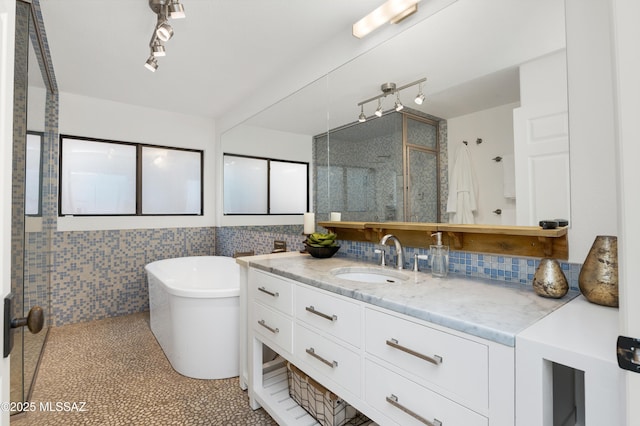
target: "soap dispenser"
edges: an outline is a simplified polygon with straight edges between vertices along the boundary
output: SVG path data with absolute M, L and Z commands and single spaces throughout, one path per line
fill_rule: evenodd
M 430 245 L 430 250 L 429 255 L 431 266 L 432 276 L 442 278 L 446 277 L 448 272 L 449 256 L 449 246 L 442 246 L 442 232 L 437 232 L 431 235 L 436 236 L 437 244 L 435 245 Z

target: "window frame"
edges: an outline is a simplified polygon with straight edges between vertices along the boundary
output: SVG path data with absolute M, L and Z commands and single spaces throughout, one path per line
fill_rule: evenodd
M 309 187 L 310 181 L 310 162 L 292 160 L 278 159 L 274 158 L 231 153 L 227 152 L 223 152 L 222 158 L 223 194 L 222 200 L 223 202 L 223 216 L 288 216 L 303 215 L 304 212 L 296 213 L 271 213 L 271 162 L 278 162 L 283 163 L 298 164 L 306 166 L 306 181 L 305 185 L 306 191 L 305 212 L 308 212 L 310 205 L 310 191 Z M 224 204 L 224 193 L 225 189 L 224 172 L 225 157 L 228 156 L 246 158 L 250 159 L 263 160 L 267 162 L 267 174 L 266 178 L 267 190 L 267 213 L 227 213 Z
M 38 176 L 38 195 L 37 193 L 38 203 L 37 212 L 33 214 L 27 212 L 26 207 L 26 195 L 27 189 L 25 186 L 25 217 L 43 217 L 43 198 L 44 178 L 43 174 L 44 156 L 44 139 L 45 133 L 38 131 L 27 131 L 26 134 L 29 135 L 38 136 L 40 139 L 39 153 Z M 25 181 L 26 179 L 26 170 L 25 172 Z M 25 164 L 25 168 L 27 168 L 27 164 Z
M 79 136 L 64 134 L 59 134 L 59 164 L 58 217 L 136 217 L 140 216 L 145 217 L 165 217 L 200 216 L 204 216 L 204 150 L 160 145 L 135 142 L 130 142 Z M 135 213 L 93 214 L 66 214 L 62 212 L 62 193 L 64 186 L 63 181 L 64 177 L 62 172 L 63 168 L 63 140 L 70 139 L 92 142 L 108 143 L 132 146 L 136 147 L 135 194 Z M 199 213 L 155 213 L 151 214 L 142 212 L 142 150 L 144 147 L 157 148 L 163 149 L 198 153 L 200 156 L 199 167 L 200 165 L 200 209 Z

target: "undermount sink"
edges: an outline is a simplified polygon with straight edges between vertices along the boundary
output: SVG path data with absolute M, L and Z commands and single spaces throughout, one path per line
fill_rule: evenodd
M 329 272 L 337 278 L 353 281 L 369 283 L 401 283 L 406 281 L 409 279 L 409 275 L 394 270 L 371 267 L 341 267 Z

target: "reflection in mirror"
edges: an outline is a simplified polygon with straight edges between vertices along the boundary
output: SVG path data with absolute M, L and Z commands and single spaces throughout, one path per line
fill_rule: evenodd
M 25 200 L 25 216 L 41 216 L 42 206 L 41 188 L 42 186 L 42 159 L 43 133 L 27 132 L 26 147 L 26 167 Z
M 444 212 L 453 167 L 460 147 L 466 141 L 476 181 L 478 200 L 474 218 L 477 224 L 536 225 L 540 219 L 570 218 L 568 171 L 567 93 L 564 12 L 564 2 L 555 0 L 526 1 L 522 0 L 459 0 L 449 6 L 331 72 L 325 86 L 315 83 L 291 95 L 241 125 L 285 134 L 310 135 L 303 143 L 310 144 L 313 135 L 321 135 L 315 140 L 326 146 L 327 152 L 322 155 L 329 160 L 328 166 L 318 163 L 318 180 L 316 189 L 318 220 L 329 220 L 328 212 L 348 208 L 344 201 L 374 172 L 368 164 L 350 172 L 336 162 L 340 169 L 332 170 L 331 158 L 343 149 L 338 130 L 355 123 L 361 111 L 359 103 L 378 94 L 382 84 L 393 82 L 399 87 L 426 76 L 427 80 L 422 86 L 426 99 L 421 106 L 411 102 L 417 94 L 417 86 L 400 92 L 398 97 L 418 115 L 438 118 L 440 127 L 439 178 L 439 221 L 448 222 L 448 217 Z M 406 192 L 410 184 L 399 181 L 403 169 L 398 165 L 394 178 L 386 176 L 383 183 L 365 188 L 371 198 L 366 203 L 379 204 L 374 215 L 355 214 L 348 220 L 385 220 L 389 217 L 410 221 L 427 217 L 426 206 L 415 206 L 427 193 L 421 190 Z M 372 115 L 377 103 L 363 105 L 367 123 L 384 120 Z M 396 96 L 384 98 L 382 104 L 385 111 L 392 111 Z M 370 154 L 368 148 L 360 147 L 359 156 L 364 157 Z M 393 152 L 376 152 L 376 156 L 395 156 Z M 551 180 L 557 182 L 550 188 L 548 170 L 553 171 Z M 425 160 L 414 158 L 409 162 L 423 165 Z M 391 130 L 385 128 L 378 131 L 381 138 Z M 392 196 L 388 188 L 394 185 L 396 190 Z M 496 157 L 506 158 L 504 162 L 494 161 Z M 329 100 L 326 110 L 319 109 Z M 355 180 L 348 184 L 347 175 Z M 314 156 L 322 156 L 316 148 Z
M 314 150 L 316 174 L 315 209 L 322 221 L 328 219 L 332 211 L 341 213 L 341 221 L 387 221 L 438 222 L 440 216 L 439 187 L 440 177 L 439 162 L 439 121 L 405 109 L 400 112 L 391 112 L 378 119 L 345 126 L 314 137 Z

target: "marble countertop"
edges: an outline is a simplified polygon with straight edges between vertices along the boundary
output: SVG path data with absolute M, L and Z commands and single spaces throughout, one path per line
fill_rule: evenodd
M 520 284 L 465 277 L 460 275 L 450 275 L 446 278 L 434 278 L 427 272 L 403 271 L 345 258 L 316 259 L 306 254 L 289 252 L 279 254 L 256 256 L 237 259 L 238 263 L 268 272 L 393 311 L 509 346 L 515 346 L 516 335 L 577 296 L 579 292 L 571 291 L 561 299 L 551 299 L 538 296 L 531 287 Z M 354 266 L 383 269 L 387 271 L 400 272 L 408 277 L 406 281 L 394 283 L 364 283 L 335 277 L 332 270 Z

